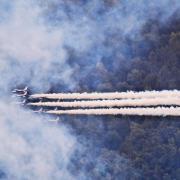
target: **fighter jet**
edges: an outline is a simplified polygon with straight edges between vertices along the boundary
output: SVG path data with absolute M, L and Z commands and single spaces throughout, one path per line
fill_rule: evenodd
M 27 102 L 27 100 L 25 98 L 22 102 L 18 102 L 12 103 L 18 105 L 25 106 L 25 105 Z
M 23 89 L 16 89 L 12 90 L 12 93 L 27 93 L 28 91 L 28 87 L 27 86 Z
M 43 113 L 43 109 L 42 106 L 39 110 L 35 111 L 32 112 L 36 113 Z
M 26 98 L 28 96 L 28 92 L 27 91 L 21 94 L 14 94 L 13 97 L 21 97 Z
M 57 122 L 61 119 L 58 117 L 55 119 L 50 119 L 47 121 L 52 122 L 59 123 Z

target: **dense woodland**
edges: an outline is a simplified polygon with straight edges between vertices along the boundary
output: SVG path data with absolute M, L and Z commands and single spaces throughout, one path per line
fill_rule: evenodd
M 82 147 L 77 150 L 72 159 L 72 163 L 69 168 L 74 174 L 81 178 L 81 171 L 84 171 L 87 179 L 112 179 L 116 180 L 121 179 L 149 179 L 154 180 L 163 179 L 168 180 L 173 179 L 177 180 L 180 179 L 180 126 L 179 117 L 150 117 L 106 116 L 99 117 L 91 116 L 75 116 L 71 117 L 65 116 L 62 121 L 66 124 L 71 127 L 72 131 L 77 137 Z M 102 57 L 100 61 L 94 64 L 90 71 L 82 76 L 83 71 L 77 71 L 76 77 L 78 80 L 77 91 L 122 91 L 133 90 L 137 91 L 142 90 L 180 89 L 180 21 L 178 14 L 174 14 L 166 23 L 162 24 L 156 19 L 150 19 L 141 30 L 141 37 L 138 39 L 128 39 L 128 37 L 123 38 L 116 35 L 107 38 L 107 44 L 114 47 L 114 51 L 110 57 Z M 122 43 L 126 44 L 126 50 L 128 50 L 128 56 L 126 53 L 119 55 L 119 50 L 118 43 Z M 83 66 L 80 60 L 79 67 Z
M 149 117 L 127 116 L 62 116 L 59 125 L 62 123 L 70 128 L 72 133 L 76 135 L 79 145 L 74 153 L 68 168 L 71 173 L 79 179 L 97 179 L 118 180 L 122 179 L 131 180 L 137 179 L 156 180 L 162 179 L 167 180 L 173 179 L 176 180 L 180 179 L 180 126 L 179 117 Z M 89 92 L 96 91 L 100 92 L 107 91 L 123 91 L 132 90 L 136 91 L 149 90 L 180 89 L 180 12 L 176 12 L 163 23 L 158 20 L 158 16 L 148 19 L 141 29 L 138 35 L 134 37 L 124 36 L 121 33 L 115 32 L 108 34 L 103 45 L 106 52 L 110 49 L 112 53 L 102 53 L 98 61 L 88 61 L 87 56 L 93 56 L 94 51 L 99 50 L 96 46 L 90 54 L 78 54 L 74 52 L 73 48 L 67 47 L 70 55 L 68 60 L 71 67 L 75 69 L 74 78 L 76 85 L 73 91 L 84 92 Z M 54 83 L 48 92 L 59 92 L 65 90 L 64 85 L 60 83 Z M 106 10 L 115 6 L 118 1 L 114 0 L 107 0 L 101 12 L 102 15 Z M 52 4 L 48 11 L 55 13 L 58 7 Z M 73 2 L 84 7 L 85 1 L 78 0 Z M 71 18 L 71 12 L 69 9 L 67 17 Z M 67 1 L 68 4 L 73 1 Z

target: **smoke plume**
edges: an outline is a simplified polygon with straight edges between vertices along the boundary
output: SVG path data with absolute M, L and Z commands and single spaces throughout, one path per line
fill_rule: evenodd
M 68 179 L 73 179 L 67 170 L 68 163 L 76 141 L 68 132 L 66 128 L 54 126 L 47 123 L 47 118 L 39 118 L 12 105 L 0 102 L 0 130 L 1 128 L 0 137 L 0 173 L 0 177 L 3 179 L 56 179 L 62 179 L 66 177 Z
M 177 108 L 173 107 L 168 108 L 162 107 L 159 107 L 155 108 L 123 108 L 117 109 L 119 108 L 101 109 L 86 109 L 68 110 L 55 110 L 47 111 L 47 113 L 59 115 L 61 114 L 82 115 L 131 115 L 148 116 L 180 116 L 180 109 L 178 106 Z
M 130 99 L 145 98 L 168 97 L 180 97 L 180 91 L 176 90 L 172 90 L 168 91 L 169 90 L 165 90 L 161 91 L 154 91 L 136 92 L 131 91 L 127 92 L 118 92 L 100 93 L 96 93 L 98 92 L 92 93 L 66 93 L 48 94 L 35 94 L 30 97 L 33 98 L 40 98 L 59 99 Z
M 47 102 L 29 103 L 28 105 L 36 106 L 40 106 L 57 107 L 105 107 L 124 106 L 149 106 L 168 105 L 175 105 L 180 106 L 180 98 L 168 98 L 170 97 L 164 98 L 160 98 L 156 97 L 158 98 L 148 99 L 136 99 L 110 100 L 106 100 L 88 101 L 82 101 L 64 102 Z

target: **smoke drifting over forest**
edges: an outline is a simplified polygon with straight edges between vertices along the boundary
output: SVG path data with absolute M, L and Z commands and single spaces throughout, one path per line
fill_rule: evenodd
M 6 179 L 121 179 L 151 177 L 148 170 L 150 168 L 155 180 L 166 175 L 178 180 L 178 168 L 175 160 L 169 166 L 168 162 L 166 166 L 171 168 L 170 173 L 163 167 L 170 159 L 164 160 L 164 154 L 170 145 L 174 146 L 173 160 L 177 156 L 175 144 L 178 138 L 177 133 L 179 125 L 160 123 L 156 125 L 149 123 L 135 124 L 129 120 L 136 122 L 136 118 L 124 119 L 118 118 L 118 123 L 110 120 L 103 122 L 106 118 L 83 117 L 83 118 L 62 117 L 62 124 L 56 126 L 47 123 L 47 119 L 52 117 L 40 117 L 20 107 L 11 105 L 10 91 L 14 88 L 28 85 L 33 93 L 70 92 L 112 91 L 178 89 L 180 81 L 179 77 L 179 24 L 178 26 L 180 4 L 179 0 L 162 0 L 158 1 L 152 0 L 129 1 L 125 0 L 120 1 L 116 0 L 78 0 L 74 1 L 56 0 L 26 0 L 16 0 L 12 1 L 0 0 L 0 94 L 1 98 L 0 107 L 0 178 Z M 156 138 L 152 143 L 161 141 L 161 147 L 158 146 L 147 154 L 141 155 L 141 146 L 134 147 L 135 138 L 147 136 L 151 127 L 155 127 L 154 133 L 147 137 Z M 163 148 L 161 160 L 156 170 L 148 163 L 151 156 L 150 152 L 156 154 L 158 148 Z M 140 165 L 142 161 L 139 157 L 143 158 L 144 165 Z M 144 139 L 145 146 L 150 148 Z M 174 140 L 170 141 L 171 133 Z M 161 126 L 161 131 L 157 128 Z M 163 138 L 167 137 L 167 142 Z
M 171 2 L 167 0 L 160 1 L 158 4 L 154 1 L 133 1 L 129 4 L 127 1 L 117 2 L 115 6 L 109 7 L 104 1 L 94 1 L 86 2 L 80 1 L 76 3 L 72 1 L 64 2 L 66 1 L 33 1 L 29 0 L 25 2 L 21 0 L 10 2 L 2 1 L 1 3 L 4 8 L 2 11 L 0 29 L 1 55 L 1 62 L 3 79 L 8 79 L 0 83 L 5 83 L 10 86 L 12 81 L 17 84 L 27 83 L 33 87 L 42 91 L 49 90 L 51 86 L 60 82 L 68 89 L 76 88 L 75 84 L 77 84 L 79 78 L 90 72 L 93 68 L 105 58 L 111 59 L 112 54 L 120 53 L 117 55 L 128 59 L 131 53 L 127 44 L 122 41 L 127 37 L 131 39 L 141 38 L 140 34 L 143 26 L 148 20 L 159 17 L 160 24 L 166 23 L 174 13 L 178 11 L 180 4 L 178 0 Z M 77 78 L 74 82 L 74 74 L 81 68 Z M 113 36 L 117 36 L 117 42 L 110 42 L 115 40 Z M 13 73 L 9 74 L 10 66 Z M 111 66 L 112 62 L 106 62 Z

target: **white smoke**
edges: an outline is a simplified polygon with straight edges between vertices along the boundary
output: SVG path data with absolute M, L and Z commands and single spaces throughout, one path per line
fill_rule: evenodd
M 156 97 L 158 98 L 148 99 L 132 99 L 114 100 L 106 100 L 88 101 L 82 101 L 64 102 L 47 102 L 29 103 L 28 105 L 36 106 L 40 106 L 57 107 L 105 107 L 124 106 L 149 106 L 168 105 L 175 105 L 180 106 L 180 98 L 169 98 L 171 97 L 164 98 L 160 98 Z
M 75 139 L 69 134 L 67 130 L 61 126 L 59 127 L 48 124 L 46 118 L 41 118 L 37 117 L 14 106 L 4 103 L 0 103 L 0 130 L 1 128 L 0 137 L 0 170 L 4 177 L 4 179 L 35 179 L 39 180 L 42 179 L 46 180 L 53 179 L 73 179 L 68 172 L 67 167 L 69 162 L 69 158 L 73 150 L 75 143 Z
M 30 180 L 35 179 L 39 180 L 60 179 L 75 179 L 68 171 L 68 165 L 76 142 L 75 137 L 71 136 L 67 129 L 61 125 L 56 127 L 51 124 L 47 124 L 47 120 L 51 117 L 42 118 L 32 114 L 10 104 L 10 95 L 6 96 L 12 87 L 25 82 L 29 82 L 30 85 L 38 89 L 48 89 L 52 81 L 65 80 L 68 84 L 70 81 L 71 69 L 65 62 L 67 54 L 63 47 L 63 39 L 62 32 L 55 28 L 48 26 L 41 17 L 42 13 L 41 8 L 32 1 L 14 0 L 16 1 L 0 1 L 0 23 L 0 73 L 1 77 L 0 82 L 0 94 L 1 98 L 0 103 L 0 161 L 0 178 L 5 179 L 25 179 Z M 60 67 L 64 68 L 57 71 L 56 69 Z M 52 77 L 51 81 L 49 81 L 50 73 Z M 56 70 L 55 75 L 51 72 Z M 57 77 L 57 73 L 62 76 Z
M 60 115 L 62 114 L 81 115 L 131 115 L 148 116 L 180 116 L 180 107 L 172 107 L 168 108 L 162 107 L 157 107 L 155 108 L 121 108 L 117 109 L 119 108 L 94 109 L 85 109 L 67 110 L 55 110 L 47 111 L 47 113 L 52 114 Z
M 0 72 L 4 79 L 0 81 L 0 85 L 5 87 L 13 84 L 9 84 L 13 81 L 17 85 L 23 83 L 27 83 L 32 86 L 38 89 L 49 89 L 52 82 L 56 82 L 61 81 L 67 83 L 72 83 L 71 79 L 72 69 L 66 63 L 68 56 L 67 52 L 64 48 L 64 37 L 62 29 L 57 29 L 56 27 L 50 26 L 46 23 L 42 16 L 43 12 L 41 8 L 35 3 L 31 1 L 16 0 L 5 4 L 9 4 L 9 15 L 4 19 L 0 22 L 0 66 L 1 64 Z M 51 80 L 48 79 L 51 74 Z
M 165 97 L 180 97 L 180 91 L 178 90 L 165 90 L 161 91 L 149 91 L 135 92 L 131 91 L 127 92 L 116 92 L 100 93 L 96 92 L 92 93 L 69 93 L 45 94 L 35 94 L 30 97 L 33 98 L 40 98 L 59 99 L 129 99 L 146 98 Z
M 95 28 L 94 23 L 89 19 L 85 20 L 77 18 L 75 21 L 70 21 L 65 18 L 57 25 L 52 24 L 46 20 L 44 6 L 45 2 L 42 2 L 42 7 L 40 7 L 36 1 L 30 0 L 25 1 L 21 0 L 16 0 L 11 2 L 1 1 L 0 5 L 7 7 L 6 10 L 2 11 L 2 21 L 0 18 L 0 72 L 2 76 L 2 80 L 0 81 L 0 85 L 6 88 L 12 86 L 12 81 L 16 85 L 26 83 L 30 86 L 34 87 L 38 90 L 42 90 L 44 91 L 49 90 L 53 83 L 64 83 L 68 89 L 72 89 L 74 87 L 73 74 L 74 69 L 71 68 L 67 62 L 69 55 L 66 46 L 73 48 L 79 53 L 90 50 L 97 38 L 88 38 L 97 33 L 96 32 L 97 28 Z M 64 11 L 63 7 L 59 8 Z M 9 73 L 11 71 L 14 73 Z

